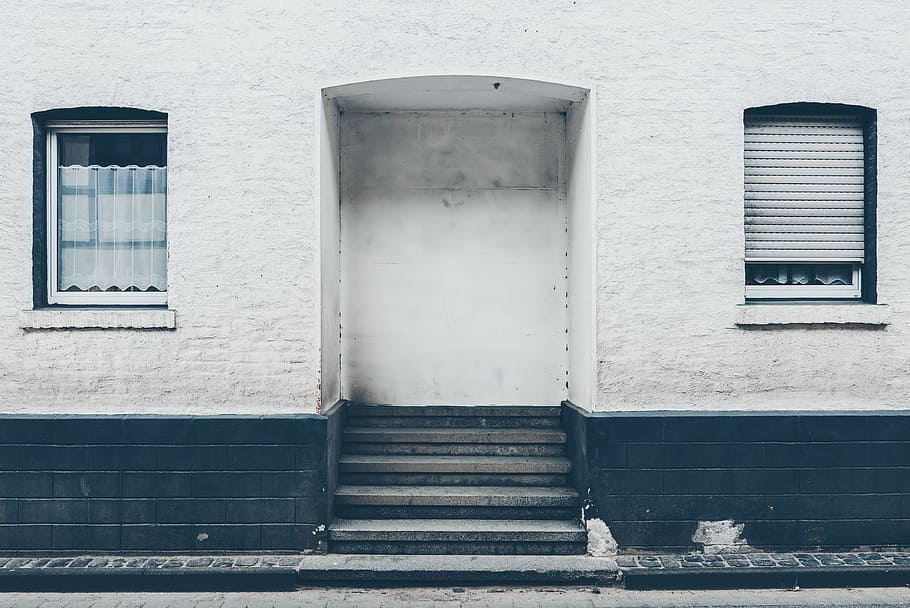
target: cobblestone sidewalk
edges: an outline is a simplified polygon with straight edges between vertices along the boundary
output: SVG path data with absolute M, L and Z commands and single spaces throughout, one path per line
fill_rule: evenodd
M 697 554 L 687 555 L 619 556 L 616 561 L 621 570 L 625 572 L 631 569 L 693 569 L 716 568 L 738 569 L 751 568 L 776 568 L 781 569 L 839 567 L 910 567 L 910 553 L 896 553 L 864 552 L 862 553 L 762 553 L 740 554 L 702 555 Z

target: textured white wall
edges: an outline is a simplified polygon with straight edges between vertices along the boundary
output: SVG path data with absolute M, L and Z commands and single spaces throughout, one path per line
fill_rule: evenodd
M 231 2 L 73 2 L 0 3 L 6 25 L 0 47 L 0 405 L 3 411 L 279 412 L 313 410 L 319 385 L 314 111 L 318 86 L 390 73 L 471 72 L 538 75 L 594 84 L 597 92 L 599 409 L 682 407 L 904 407 L 910 384 L 909 289 L 904 281 L 910 262 L 910 62 L 910 7 L 902 2 L 645 2 L 529 1 L 517 13 L 511 3 L 469 2 Z M 879 113 L 879 295 L 893 310 L 893 324 L 883 331 L 833 329 L 753 331 L 732 328 L 736 305 L 742 301 L 742 110 L 746 107 L 790 101 L 843 102 L 875 107 Z M 168 111 L 170 132 L 169 265 L 170 303 L 178 314 L 176 331 L 22 331 L 18 314 L 31 306 L 31 111 L 84 105 L 127 106 Z

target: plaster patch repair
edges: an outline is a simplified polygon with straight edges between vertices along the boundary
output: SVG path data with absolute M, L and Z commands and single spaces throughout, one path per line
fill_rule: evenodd
M 618 545 L 611 532 L 603 520 L 598 518 L 594 518 L 586 520 L 586 525 L 588 537 L 587 553 L 592 556 L 597 557 L 616 556 L 618 551 Z
M 709 555 L 725 553 L 733 553 L 745 551 L 750 549 L 743 537 L 744 524 L 737 524 L 731 519 L 714 521 L 700 521 L 692 537 L 694 543 L 702 545 L 704 553 Z

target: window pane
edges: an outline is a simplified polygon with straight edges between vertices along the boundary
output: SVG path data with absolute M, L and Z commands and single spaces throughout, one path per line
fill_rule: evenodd
M 58 139 L 58 290 L 63 291 L 166 291 L 166 203 L 167 175 L 164 134 L 61 134 Z

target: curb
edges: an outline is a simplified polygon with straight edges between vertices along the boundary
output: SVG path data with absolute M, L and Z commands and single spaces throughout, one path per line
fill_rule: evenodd
M 292 568 L 231 568 L 222 570 L 202 569 L 185 569 L 121 568 L 114 570 L 100 569 L 20 569 L 0 570 L 0 592 L 94 592 L 113 591 L 126 592 L 155 591 L 292 591 L 297 587 L 296 571 Z
M 860 567 L 826 567 L 722 569 L 656 569 L 634 568 L 621 570 L 625 588 L 635 590 L 728 589 L 791 589 L 795 588 L 896 587 L 910 585 L 910 567 L 880 566 Z

